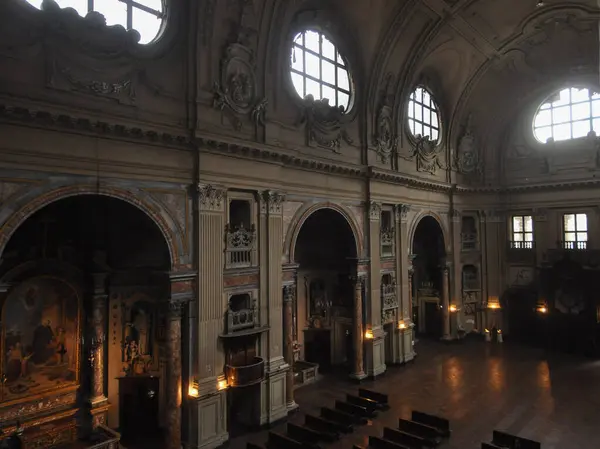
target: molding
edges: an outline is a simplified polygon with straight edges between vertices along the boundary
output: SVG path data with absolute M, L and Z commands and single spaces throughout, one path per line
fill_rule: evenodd
M 517 185 L 508 187 L 500 186 L 461 186 L 440 181 L 416 177 L 396 171 L 377 167 L 324 160 L 301 156 L 295 152 L 275 146 L 250 142 L 237 143 L 215 136 L 198 136 L 192 139 L 186 136 L 132 126 L 110 124 L 106 122 L 23 107 L 17 107 L 0 104 L 0 123 L 9 123 L 51 130 L 67 129 L 73 132 L 86 133 L 129 141 L 134 141 L 163 146 L 184 147 L 189 150 L 194 149 L 204 152 L 261 160 L 271 163 L 278 163 L 284 166 L 330 174 L 381 181 L 420 190 L 434 191 L 440 193 L 477 194 L 494 194 L 545 191 L 553 191 L 600 187 L 600 179 L 561 181 L 550 180 L 542 183 Z

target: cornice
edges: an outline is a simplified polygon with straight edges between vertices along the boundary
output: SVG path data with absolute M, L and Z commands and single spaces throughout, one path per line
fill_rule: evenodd
M 222 154 L 277 164 L 288 167 L 357 178 L 370 179 L 420 190 L 434 191 L 442 193 L 479 194 L 499 194 L 542 191 L 554 191 L 600 187 L 600 179 L 577 180 L 517 185 L 506 187 L 501 186 L 487 187 L 469 187 L 415 177 L 394 171 L 377 167 L 352 164 L 336 161 L 312 158 L 299 155 L 297 151 L 253 142 L 246 144 L 235 142 L 216 136 L 198 136 L 192 140 L 185 136 L 136 127 L 129 127 L 86 118 L 81 118 L 22 107 L 14 107 L 0 104 L 0 122 L 9 123 L 55 130 L 63 130 L 98 135 L 132 141 L 141 141 L 145 143 L 198 149 L 198 151 Z

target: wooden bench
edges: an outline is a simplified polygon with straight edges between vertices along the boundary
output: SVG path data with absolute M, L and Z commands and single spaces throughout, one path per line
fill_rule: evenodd
M 422 412 L 416 411 L 412 411 L 412 421 L 427 425 L 434 428 L 438 429 L 443 437 L 449 437 L 451 433 L 449 420 L 444 418 Z
M 343 425 L 339 423 L 326 419 L 322 417 L 318 417 L 313 415 L 305 415 L 305 424 L 306 426 L 322 432 L 331 432 L 332 434 L 337 436 L 336 439 L 339 439 L 341 433 L 350 433 L 354 430 L 352 425 Z
M 371 399 L 366 398 L 350 394 L 346 394 L 346 402 L 363 407 L 372 412 L 376 412 L 379 408 L 377 402 Z
M 369 436 L 369 449 L 413 449 L 409 447 L 375 436 Z
M 302 443 L 289 437 L 276 432 L 270 431 L 268 435 L 268 440 L 266 445 L 268 449 L 305 449 L 305 445 Z
M 416 435 L 424 439 L 429 442 L 431 446 L 435 446 L 441 443 L 442 437 L 440 433 L 436 428 L 420 423 L 413 421 L 403 419 L 399 419 L 398 428 L 399 430 Z
M 366 424 L 367 420 L 366 418 L 371 418 L 375 416 L 375 413 L 369 411 L 364 407 L 348 403 L 340 400 L 335 400 L 335 409 L 344 412 L 361 418 L 364 420 L 363 424 Z
M 428 448 L 432 446 L 424 439 L 415 435 L 406 432 L 385 427 L 383 430 L 383 438 L 390 441 L 404 445 L 411 448 L 418 449 Z
M 343 425 L 348 425 L 352 427 L 361 424 L 361 418 L 344 412 L 326 407 L 321 407 L 321 416 L 326 419 L 339 423 Z
M 504 449 L 500 446 L 498 446 L 492 443 L 485 443 L 485 442 L 481 444 L 481 449 Z
M 494 430 L 493 433 L 492 443 L 496 445 L 501 447 L 505 447 L 511 449 L 541 449 L 541 443 L 531 440 L 519 437 L 505 432 Z
M 358 392 L 360 397 L 370 399 L 376 402 L 380 410 L 385 410 L 389 409 L 389 404 L 388 395 L 374 391 L 363 388 L 360 388 Z
M 322 440 L 320 433 L 313 430 L 309 428 L 291 423 L 287 423 L 287 433 L 289 437 L 304 444 L 305 446 L 314 448 L 315 449 L 320 449 L 318 444 L 320 440 Z

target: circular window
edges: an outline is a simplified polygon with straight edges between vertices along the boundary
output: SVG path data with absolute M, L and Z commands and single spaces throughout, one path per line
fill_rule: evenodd
M 438 142 L 440 133 L 439 116 L 439 110 L 431 94 L 424 87 L 417 87 L 410 96 L 408 104 L 408 124 L 410 131 L 414 137 L 427 137 L 434 142 Z
M 73 8 L 80 16 L 85 17 L 90 11 L 97 11 L 105 17 L 107 26 L 120 25 L 128 30 L 133 29 L 139 32 L 141 37 L 139 43 L 142 44 L 147 44 L 155 40 L 160 33 L 164 16 L 163 0 L 54 0 L 62 8 Z M 44 0 L 25 0 L 38 9 L 40 9 Z
M 296 91 L 301 98 L 311 95 L 317 100 L 328 99 L 330 105 L 338 107 L 342 106 L 345 112 L 349 110 L 351 99 L 351 86 L 349 74 L 346 63 L 334 45 L 322 32 L 307 30 L 296 35 L 293 41 L 290 66 L 292 82 Z
M 533 125 L 534 136 L 540 143 L 547 143 L 548 139 L 556 141 L 562 141 L 586 137 L 591 131 L 595 131 L 600 136 L 600 94 L 585 88 L 565 88 L 547 98 L 539 108 L 534 118 Z

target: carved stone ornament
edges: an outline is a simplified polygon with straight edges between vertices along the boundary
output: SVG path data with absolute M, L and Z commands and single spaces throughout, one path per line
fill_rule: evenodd
M 250 229 L 246 229 L 242 226 L 235 229 L 232 229 L 228 223 L 225 227 L 226 248 L 231 249 L 253 249 L 256 241 L 256 229 L 254 225 L 251 226 Z
M 291 285 L 286 285 L 282 288 L 284 289 L 283 294 L 283 302 L 285 303 L 294 301 L 296 293 L 296 285 L 294 284 L 289 284 Z
M 369 217 L 371 221 L 379 221 L 381 217 L 381 205 L 378 203 L 374 201 L 370 201 L 369 204 Z
M 256 67 L 253 46 L 251 37 L 256 34 L 253 21 L 253 5 L 251 1 L 245 1 L 240 4 L 241 8 L 240 12 L 241 16 L 235 33 L 236 37 L 226 48 L 220 63 L 220 80 L 214 83 L 213 90 L 214 95 L 213 106 L 227 116 L 235 130 L 240 131 L 243 126 L 243 119 L 250 119 L 255 126 L 255 133 L 258 138 L 259 128 L 265 124 L 267 100 L 259 96 L 256 75 Z
M 343 106 L 336 107 L 330 106 L 328 99 L 317 100 L 311 95 L 307 95 L 303 102 L 302 110 L 298 125 L 305 125 L 306 135 L 306 145 L 326 148 L 338 154 L 340 153 L 341 143 L 343 141 L 350 145 L 354 142 L 346 131 L 344 121 L 345 115 Z
M 472 131 L 472 120 L 470 114 L 463 134 L 459 140 L 454 163 L 456 170 L 461 173 L 466 175 L 481 174 L 483 167 L 479 152 L 476 147 L 475 137 Z
M 459 210 L 455 209 L 451 209 L 449 214 L 452 222 L 456 223 L 460 223 L 461 219 L 461 213 Z
M 178 320 L 182 318 L 187 301 L 177 300 L 172 298 L 168 303 L 168 315 L 169 319 L 174 320 Z
M 409 160 L 416 160 L 416 168 L 418 172 L 423 172 L 431 174 L 435 174 L 438 168 L 445 168 L 445 167 L 441 160 L 441 156 L 444 150 L 427 136 L 422 136 L 418 135 L 416 139 L 414 148 L 408 156 L 403 156 L 404 159 Z
M 395 211 L 397 219 L 398 221 L 399 219 L 401 223 L 406 223 L 408 219 L 408 214 L 410 210 L 410 206 L 406 204 L 399 204 L 395 206 Z
M 270 214 L 281 214 L 282 212 L 283 203 L 285 202 L 285 195 L 282 193 L 274 191 L 264 191 L 262 197 L 262 208 L 264 213 L 268 212 Z
M 225 190 L 215 186 L 206 184 L 198 184 L 199 205 L 201 210 L 216 211 L 222 211 L 224 207 Z
M 374 139 L 376 153 L 382 163 L 387 164 L 397 148 L 398 142 L 398 137 L 393 135 L 392 109 L 386 105 L 382 105 L 378 113 Z

